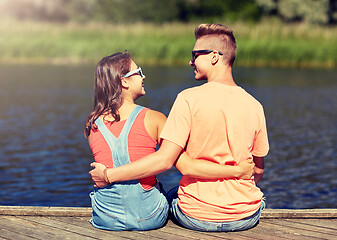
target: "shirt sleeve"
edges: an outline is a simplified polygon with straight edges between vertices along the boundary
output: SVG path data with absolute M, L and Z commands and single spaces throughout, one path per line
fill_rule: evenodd
M 160 135 L 161 138 L 172 142 L 178 145 L 184 149 L 188 140 L 190 132 L 191 126 L 191 114 L 190 107 L 187 101 L 181 93 L 179 93 L 172 107 L 164 127 Z
M 262 106 L 261 107 L 261 115 L 260 113 L 261 121 L 260 119 L 261 125 L 260 130 L 257 132 L 254 143 L 253 147 L 252 154 L 257 157 L 263 157 L 267 155 L 269 150 L 269 145 L 267 132 L 266 121 Z

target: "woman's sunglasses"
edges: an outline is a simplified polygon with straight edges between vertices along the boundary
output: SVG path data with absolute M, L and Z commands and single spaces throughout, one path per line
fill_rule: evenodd
M 139 74 L 143 79 L 144 75 L 142 71 L 141 67 L 139 67 L 135 70 L 131 71 L 124 75 L 122 77 L 126 78 L 131 76 L 137 73 L 138 74 Z

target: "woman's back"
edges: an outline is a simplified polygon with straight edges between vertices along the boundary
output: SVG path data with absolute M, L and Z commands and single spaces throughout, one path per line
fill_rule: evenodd
M 164 224 L 167 216 L 168 206 L 166 199 L 159 184 L 154 176 L 139 180 L 128 181 L 120 183 L 115 183 L 103 188 L 95 189 L 91 194 L 93 212 L 92 223 L 95 227 L 112 230 L 147 230 L 157 228 Z M 100 117 L 96 120 L 97 130 L 93 130 L 91 135 L 90 144 L 96 161 L 98 161 L 112 167 L 118 167 L 127 164 L 132 160 L 134 161 L 155 151 L 156 146 L 156 142 L 145 129 L 144 120 L 147 110 L 140 106 L 136 106 L 126 121 L 105 124 Z M 101 141 L 105 140 L 105 144 Z
M 156 148 L 157 142 L 150 135 L 145 127 L 144 119 L 149 109 L 144 107 L 136 118 L 130 130 L 128 137 L 128 150 L 131 163 L 132 162 L 137 160 L 154 152 Z M 90 145 L 95 161 L 101 163 L 106 166 L 110 168 L 114 167 L 112 155 L 111 150 L 107 142 L 104 138 L 101 132 L 97 129 L 92 129 L 90 136 Z M 127 120 L 126 119 L 121 121 L 112 123 L 110 122 L 104 122 L 105 125 L 114 136 L 118 138 Z M 145 189 L 151 189 L 156 183 L 155 175 L 147 178 L 141 179 L 139 180 L 142 185 Z

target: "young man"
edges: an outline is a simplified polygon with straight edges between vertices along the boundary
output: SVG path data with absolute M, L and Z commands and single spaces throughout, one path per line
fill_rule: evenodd
M 241 88 L 235 84 L 232 75 L 232 66 L 234 62 L 236 53 L 236 42 L 231 30 L 221 24 L 201 24 L 195 31 L 196 40 L 190 63 L 194 70 L 196 80 L 208 80 L 204 85 L 182 91 L 177 97 L 161 134 L 163 141 L 158 151 L 136 162 L 118 168 L 106 169 L 103 176 L 104 166 L 92 164 L 95 169 L 90 172 L 97 186 L 101 186 L 109 182 L 123 181 L 133 179 L 137 179 L 158 173 L 170 169 L 183 149 L 194 159 L 205 159 L 223 165 L 235 165 L 246 160 L 253 159 L 256 166 L 255 170 L 254 179 L 246 180 L 234 178 L 222 179 L 206 179 L 190 177 L 188 171 L 182 172 L 183 176 L 179 185 L 178 196 L 172 201 L 171 212 L 175 219 L 182 225 L 193 230 L 206 231 L 236 231 L 249 229 L 257 223 L 264 205 L 262 198 L 263 194 L 256 185 L 263 175 L 264 167 L 263 157 L 268 153 L 269 148 L 264 114 L 261 104 Z

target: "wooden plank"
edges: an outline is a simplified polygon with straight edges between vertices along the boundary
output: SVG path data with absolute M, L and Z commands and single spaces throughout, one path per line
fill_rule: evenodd
M 207 240 L 211 240 L 228 239 L 232 239 L 225 236 L 225 233 L 223 233 L 221 237 L 208 235 L 207 234 L 207 233 L 202 232 L 194 231 L 175 225 L 172 221 L 168 221 L 167 225 L 166 226 L 162 228 L 157 230 L 157 231 L 162 232 L 164 232 L 171 235 L 170 239 L 177 239 L 177 237 L 185 239 L 193 240 L 194 239 L 202 239 L 206 237 L 207 236 Z
M 262 240 L 266 239 L 271 240 L 279 240 L 280 238 L 280 234 L 276 234 L 278 233 L 273 230 L 275 229 L 266 229 L 264 226 L 263 222 L 260 221 L 260 222 L 257 226 L 246 231 L 237 232 L 237 235 L 242 236 L 248 237 L 251 239 L 257 239 Z
M 300 220 L 296 221 L 297 220 L 290 221 L 292 220 L 284 220 L 282 225 L 285 226 L 289 226 L 287 227 L 302 229 L 310 231 L 312 233 L 321 233 L 333 236 L 337 239 L 337 234 L 336 229 L 332 229 L 316 225 L 313 221 L 311 224 L 305 223 Z M 336 222 L 335 223 L 336 225 Z
M 336 239 L 336 235 L 324 232 L 313 230 L 310 229 L 312 228 L 308 228 L 304 225 L 296 225 L 296 224 L 285 221 L 281 221 L 277 219 L 270 219 L 264 224 L 269 225 L 271 225 L 276 229 L 299 236 L 300 236 L 304 239 L 308 239 L 313 238 L 318 239 L 316 238 L 325 239 Z
M 322 218 L 337 218 L 337 209 L 265 209 L 262 213 L 261 218 L 264 219 L 273 219 L 277 218 L 288 219 L 292 219 L 297 218 L 306 219 L 317 218 L 315 219 Z
M 227 239 L 233 240 L 256 239 L 266 239 L 264 235 L 260 233 L 260 229 L 256 232 L 257 234 L 252 233 L 251 230 L 238 232 L 202 232 L 194 231 L 180 227 L 169 221 L 166 227 L 158 230 L 159 231 L 163 231 L 174 232 L 177 234 L 181 234 L 181 235 L 189 237 L 191 239 Z M 277 237 L 275 238 L 274 239 L 276 240 L 280 239 L 281 238 Z M 268 240 L 274 240 L 272 238 L 268 238 Z
M 276 225 L 272 224 L 269 224 L 270 219 L 266 220 L 267 219 L 262 219 L 259 224 L 258 227 L 248 230 L 247 232 L 243 232 L 243 233 L 247 233 L 252 234 L 252 237 L 254 240 L 256 235 L 259 239 L 265 239 L 269 240 L 273 239 L 277 240 L 282 239 L 301 240 L 305 239 L 308 240 L 312 239 L 316 239 L 317 238 L 307 237 L 305 238 L 301 235 L 297 235 L 299 234 L 290 231 L 289 232 L 287 228 L 280 228 Z M 285 221 L 281 219 L 277 221 Z
M 203 239 L 209 239 L 209 237 L 217 237 L 219 239 L 244 240 L 253 239 L 249 236 L 246 236 L 239 233 L 241 232 L 201 232 L 204 237 L 200 238 Z
M 92 208 L 68 207 L 43 207 L 23 206 L 0 206 L 0 215 L 24 216 L 59 216 L 68 217 L 91 216 L 92 212 Z
M 249 233 L 248 235 L 240 234 L 243 232 L 200 232 L 187 229 L 185 229 L 176 225 L 174 225 L 175 227 L 173 228 L 182 229 L 185 231 L 185 234 L 190 234 L 198 239 L 220 239 L 239 240 L 252 239 L 251 235 Z
M 115 240 L 122 239 L 134 239 L 132 238 L 122 236 L 117 232 L 104 231 L 98 229 L 95 231 L 91 231 L 90 227 L 90 223 L 87 222 L 81 227 L 70 223 L 77 218 L 72 217 L 68 218 L 71 220 L 68 222 L 60 221 L 54 217 L 47 217 L 25 216 L 19 216 L 16 218 L 21 218 L 28 221 L 33 222 L 37 224 L 42 225 L 48 228 L 52 228 L 62 232 L 66 232 L 67 235 L 76 236 L 76 239 L 111 239 L 112 234 Z M 62 216 L 61 219 L 65 219 Z M 74 238 L 69 238 L 72 239 Z
M 337 220 L 335 219 L 300 219 L 300 222 L 309 225 L 317 226 L 321 227 L 325 229 L 331 229 L 335 231 L 337 231 Z M 286 221 L 294 222 L 294 221 L 298 222 L 299 221 L 294 219 L 292 220 L 288 220 Z
M 161 231 L 155 230 L 150 230 L 152 231 L 141 232 L 139 233 L 143 234 L 143 239 L 161 239 L 165 240 L 169 239 L 182 240 L 189 240 L 190 238 L 185 236 L 173 235 L 169 233 Z
M 0 215 L 27 216 L 53 216 L 76 217 L 90 217 L 92 212 L 92 208 L 74 207 L 42 207 L 20 206 L 0 206 Z M 270 219 L 278 218 L 289 219 L 300 218 L 304 219 L 321 218 L 337 218 L 337 209 L 265 209 L 262 213 L 261 218 Z
M 38 224 L 32 223 L 14 216 L 9 216 L 3 217 L 2 215 L 1 220 L 1 224 L 2 228 L 4 228 L 12 232 L 12 234 L 16 237 L 11 239 L 26 239 L 28 238 L 45 240 L 46 239 L 59 239 L 61 240 L 66 238 L 64 237 L 70 237 L 73 239 L 81 239 L 75 236 L 71 235 L 70 236 L 67 232 L 57 231 L 53 228 L 47 228 Z
M 335 219 L 319 219 L 318 221 L 314 219 L 292 219 L 288 220 L 284 219 L 261 219 L 259 225 L 254 228 L 247 231 L 223 233 L 211 232 L 198 232 L 182 228 L 169 221 L 166 226 L 158 230 L 138 232 L 132 231 L 115 232 L 97 229 L 92 227 L 88 217 L 48 217 L 26 216 L 0 216 L 1 228 L 5 230 L 0 233 L 0 238 L 7 239 L 24 239 L 28 238 L 37 239 L 133 239 L 185 239 L 205 239 L 209 240 L 222 239 L 231 239 L 235 240 L 248 239 L 266 239 L 270 240 L 277 239 L 315 239 L 319 238 L 330 239 L 336 239 L 335 229 L 337 224 Z M 326 223 L 330 223 L 331 228 L 325 229 Z
M 95 231 L 101 231 L 110 234 L 110 236 L 116 236 L 114 235 L 121 236 L 132 237 L 132 239 L 176 239 L 174 240 L 182 239 L 186 240 L 201 239 L 213 240 L 226 239 L 234 239 L 232 240 L 241 239 L 251 239 L 250 237 L 230 235 L 229 237 L 227 233 L 210 233 L 200 232 L 194 231 L 180 227 L 176 225 L 170 221 L 168 223 L 165 227 L 155 230 L 149 231 L 113 232 L 102 230 L 96 229 L 92 227 L 90 223 L 82 218 L 67 218 L 57 217 L 56 219 L 63 222 L 68 222 L 75 225 L 80 226 L 87 228 L 91 228 Z M 214 236 L 213 234 L 218 234 L 218 236 Z M 48 218 L 54 219 L 52 216 Z
M 91 226 L 91 224 L 87 221 L 83 222 L 83 218 L 74 218 L 74 220 L 71 218 L 56 218 L 60 221 L 67 222 L 78 226 L 87 227 L 93 229 L 93 231 L 100 231 L 111 234 L 109 236 L 121 236 L 130 237 L 130 239 L 169 239 L 182 240 L 201 239 L 203 236 L 202 232 L 199 237 L 195 237 L 192 235 L 196 232 L 192 231 L 185 234 L 179 234 L 179 232 L 191 231 L 186 229 L 178 227 L 172 230 L 163 230 L 166 229 L 172 229 L 174 225 L 171 221 L 164 227 L 156 230 L 146 231 L 127 231 L 117 232 L 102 230 L 97 229 Z M 199 234 L 199 232 L 196 233 Z M 220 238 L 215 238 L 218 239 Z
M 99 235 L 102 239 L 109 238 L 111 239 L 112 237 L 118 239 L 116 238 L 121 237 L 124 239 L 144 239 L 144 234 L 142 234 L 138 231 L 111 231 L 98 229 L 93 227 L 89 222 L 90 218 L 80 217 L 76 217 L 74 218 L 70 217 L 66 218 L 62 217 L 49 217 L 49 218 L 69 224 L 82 228 L 83 228 L 83 231 L 89 232 L 86 234 L 92 234 L 92 236 L 96 236 Z
M 11 240 L 15 239 L 16 240 L 27 240 L 27 236 L 25 236 L 19 233 L 15 232 L 14 232 L 11 230 L 6 229 L 2 227 L 0 227 L 0 239 Z
M 295 235 L 295 234 L 284 231 L 284 229 L 280 229 L 274 226 L 269 224 L 265 224 L 270 220 L 260 220 L 260 222 L 257 226 L 246 231 L 238 232 L 236 233 L 238 234 L 250 237 L 250 239 L 255 239 L 266 240 L 264 239 L 271 240 L 288 239 L 295 240 L 303 240 L 303 238 L 304 237 Z M 313 238 L 309 238 L 307 239 L 311 239 Z M 282 221 L 284 220 L 279 220 Z
M 238 240 L 245 239 L 266 239 L 270 240 L 287 239 L 315 239 L 319 238 L 330 239 L 337 239 L 337 235 L 335 233 L 337 229 L 337 209 L 302 209 L 298 210 L 278 209 L 267 209 L 263 211 L 259 226 L 247 231 L 223 233 L 215 232 L 199 232 L 186 229 L 178 226 L 169 221 L 167 225 L 161 229 L 149 231 L 118 231 L 120 232 L 102 230 L 92 227 L 89 221 L 91 214 L 91 208 L 36 207 L 0 206 L 0 239 L 25 239 L 29 238 L 34 239 L 102 239 L 164 239 L 187 240 L 205 239 L 209 240 L 228 239 Z

